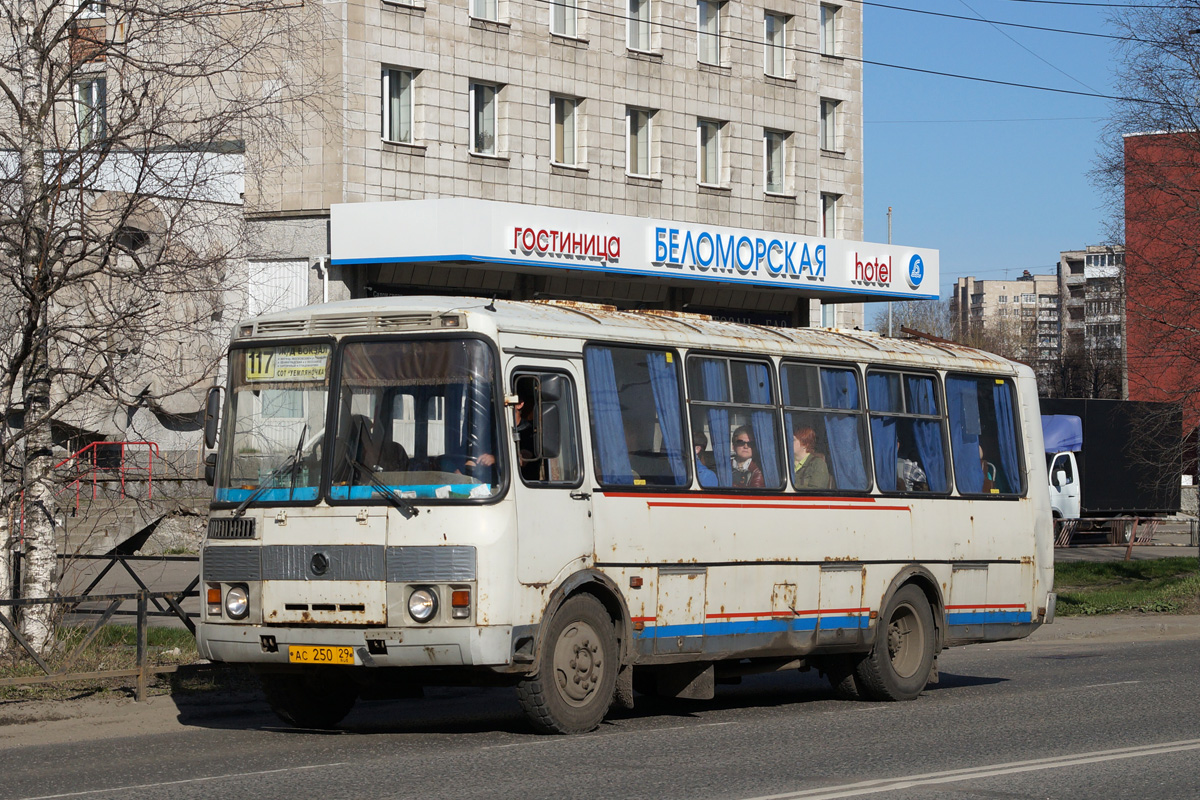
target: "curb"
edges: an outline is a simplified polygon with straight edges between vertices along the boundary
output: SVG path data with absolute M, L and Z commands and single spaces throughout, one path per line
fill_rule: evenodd
M 1192 638 L 1200 638 L 1200 615 L 1171 615 L 1136 614 L 1132 615 L 1119 615 L 1060 617 L 1050 624 L 1041 626 L 1026 640 L 1032 642 L 1085 640 L 1098 641 L 1116 641 Z

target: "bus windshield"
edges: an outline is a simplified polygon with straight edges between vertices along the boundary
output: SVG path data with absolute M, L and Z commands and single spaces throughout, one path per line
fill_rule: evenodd
M 405 499 L 484 499 L 493 496 L 503 484 L 502 461 L 498 448 L 493 356 L 485 343 L 478 340 L 407 340 L 349 342 L 344 347 L 337 404 L 337 442 L 332 461 L 331 501 L 383 500 L 386 489 Z
M 259 346 L 232 351 L 230 359 L 231 379 L 229 416 L 231 421 L 213 498 L 218 502 L 250 503 L 315 502 L 320 481 L 329 381 L 330 344 L 324 343 L 304 343 L 273 346 Z

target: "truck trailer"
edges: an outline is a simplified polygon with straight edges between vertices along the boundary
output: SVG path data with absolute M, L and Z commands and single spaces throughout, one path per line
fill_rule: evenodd
M 1053 516 L 1065 519 L 1097 517 L 1170 515 L 1180 511 L 1182 412 L 1180 404 L 1100 399 L 1044 398 L 1040 400 Z

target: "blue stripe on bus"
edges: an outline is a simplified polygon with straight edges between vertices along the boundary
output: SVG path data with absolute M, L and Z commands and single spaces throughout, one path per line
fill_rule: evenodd
M 973 625 L 995 623 L 1027 623 L 1032 622 L 1032 613 L 1028 611 L 967 611 L 963 612 L 951 612 L 947 614 L 947 625 Z
M 653 638 L 711 636 L 764 633 L 777 633 L 791 631 L 814 631 L 817 627 L 817 620 L 814 616 L 788 619 L 740 620 L 693 624 L 657 626 L 647 625 L 644 630 L 634 634 L 638 638 Z M 869 627 L 869 619 L 864 616 L 833 616 L 820 618 L 820 626 L 822 630 L 846 629 L 865 629 Z

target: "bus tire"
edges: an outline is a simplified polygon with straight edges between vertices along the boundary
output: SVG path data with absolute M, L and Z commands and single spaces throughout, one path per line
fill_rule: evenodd
M 858 664 L 856 671 L 859 689 L 872 699 L 891 701 L 913 700 L 918 697 L 928 683 L 934 663 L 936 632 L 931 608 L 926 596 L 917 585 L 909 584 L 900 588 L 892 598 L 878 623 L 873 650 Z
M 299 673 L 265 673 L 259 677 L 270 708 L 284 722 L 298 728 L 319 729 L 333 728 L 351 711 L 357 699 L 358 690 L 355 684 L 342 678 L 317 672 Z
M 613 622 L 603 605 L 592 595 L 580 594 L 568 598 L 553 616 L 541 647 L 536 674 L 518 684 L 517 693 L 522 708 L 535 728 L 542 733 L 565 734 L 585 733 L 598 727 L 613 703 L 618 672 L 617 642 Z
M 843 656 L 830 656 L 824 665 L 823 670 L 832 687 L 834 696 L 838 699 L 845 700 L 858 700 L 863 699 L 864 693 L 860 690 L 856 673 L 862 656 L 841 655 Z

